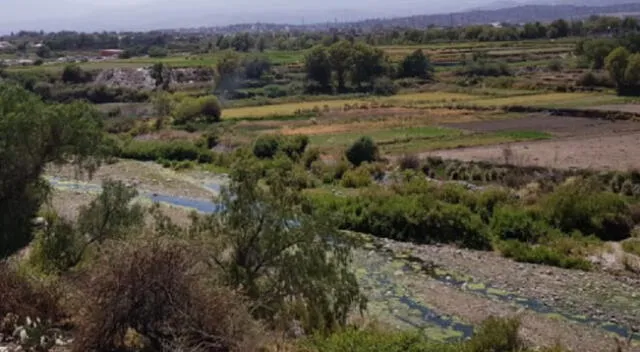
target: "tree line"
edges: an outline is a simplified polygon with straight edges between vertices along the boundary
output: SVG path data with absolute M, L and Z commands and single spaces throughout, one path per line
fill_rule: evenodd
M 441 28 L 433 27 L 425 29 L 400 28 L 373 30 L 355 28 L 345 29 L 331 29 L 324 31 L 306 31 L 295 29 L 290 31 L 252 32 L 240 32 L 233 34 L 176 33 L 156 31 L 144 32 L 107 32 L 85 33 L 70 31 L 51 33 L 22 31 L 2 38 L 15 44 L 17 52 L 27 50 L 28 43 L 43 43 L 43 49 L 38 49 L 43 53 L 50 51 L 95 50 L 109 48 L 116 48 L 127 50 L 130 56 L 152 54 L 160 48 L 172 51 L 207 52 L 230 49 L 241 52 L 272 50 L 306 50 L 320 44 L 331 45 L 343 39 L 363 41 L 370 45 L 406 45 L 448 41 L 514 41 L 514 40 L 595 36 L 604 35 L 619 36 L 640 31 L 640 26 L 634 17 L 623 18 L 603 16 L 592 16 L 586 20 L 571 20 L 559 19 L 549 23 L 533 22 L 519 25 L 504 23 L 499 26 L 481 25 Z

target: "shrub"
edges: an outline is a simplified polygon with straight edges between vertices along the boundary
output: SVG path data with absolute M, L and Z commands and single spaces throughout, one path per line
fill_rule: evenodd
M 563 68 L 563 62 L 557 59 L 551 61 L 547 64 L 547 68 L 551 71 L 557 72 L 562 70 Z
M 273 158 L 276 154 L 279 148 L 279 143 L 280 137 L 276 135 L 261 135 L 255 142 L 253 148 L 253 153 L 256 157 L 261 158 Z
M 404 155 L 400 158 L 399 162 L 399 166 L 401 170 L 418 170 L 420 167 L 420 162 L 419 158 L 415 155 Z
M 320 161 L 321 155 L 321 151 L 317 148 L 312 148 L 305 150 L 305 151 L 302 156 L 302 162 L 305 167 L 305 168 L 310 169 L 313 163 L 317 162 L 315 161 Z
M 347 150 L 345 154 L 347 158 L 353 165 L 358 166 L 365 162 L 373 162 L 377 160 L 379 156 L 378 148 L 374 141 L 370 137 L 362 137 L 352 144 Z
M 65 316 L 59 304 L 60 294 L 53 286 L 44 284 L 29 278 L 24 274 L 17 271 L 6 263 L 0 261 L 0 292 L 2 292 L 2 299 L 0 299 L 0 319 L 4 318 L 7 314 L 13 314 L 22 319 L 29 317 L 32 319 L 40 318 L 44 321 L 57 322 Z
M 84 295 L 77 319 L 79 328 L 74 341 L 73 351 L 108 351 L 124 349 L 125 336 L 130 328 L 143 337 L 149 350 L 203 349 L 209 351 L 241 351 L 257 349 L 257 326 L 248 312 L 243 299 L 231 291 L 211 284 L 204 284 L 203 278 L 210 277 L 208 273 L 196 270 L 194 251 L 179 243 L 160 240 L 155 240 L 148 243 L 126 245 L 120 243 L 112 248 L 86 273 L 85 278 L 80 284 Z
M 160 58 L 168 56 L 168 51 L 165 47 L 151 46 L 153 47 L 149 48 L 148 53 L 149 57 L 156 58 Z
M 82 253 L 85 242 L 84 238 L 75 230 L 73 224 L 54 213 L 50 213 L 45 216 L 47 226 L 42 232 L 37 235 L 31 252 L 28 260 L 30 265 L 40 272 L 47 274 L 59 274 L 66 271 L 77 264 Z
M 355 169 L 348 170 L 342 177 L 341 182 L 342 186 L 348 188 L 361 188 L 370 186 L 372 182 L 372 178 L 370 173 L 366 168 L 361 166 Z
M 309 138 L 304 135 L 291 136 L 269 135 L 262 135 L 254 142 L 253 153 L 256 157 L 264 159 L 268 158 L 272 158 L 279 152 L 283 153 L 293 160 L 298 160 L 304 153 L 309 142 Z
M 498 246 L 499 250 L 505 257 L 513 259 L 520 262 L 549 265 L 559 267 L 570 269 L 577 269 L 587 271 L 591 269 L 591 264 L 588 260 L 561 252 L 547 245 L 531 245 L 517 241 L 513 240 L 500 243 Z
M 510 352 L 522 351 L 525 350 L 525 344 L 518 334 L 520 326 L 520 322 L 517 318 L 505 319 L 490 317 L 481 324 L 478 329 L 475 329 L 473 338 L 468 343 L 468 351 L 479 352 L 499 351 Z
M 391 78 L 385 76 L 385 77 L 376 78 L 373 84 L 372 90 L 374 95 L 389 96 L 393 95 L 398 92 L 398 88 L 394 82 Z
M 184 124 L 188 122 L 193 122 L 201 120 L 210 123 L 220 121 L 222 110 L 218 100 L 215 96 L 206 96 L 198 98 L 185 98 L 174 108 L 174 118 L 176 124 Z
M 591 181 L 583 180 L 577 180 L 560 186 L 542 202 L 542 206 L 551 224 L 568 233 L 577 230 L 587 235 L 593 234 L 603 240 L 621 240 L 629 237 L 633 226 L 630 209 L 622 196 L 610 192 L 600 191 L 597 185 Z
M 517 240 L 522 242 L 537 243 L 549 230 L 548 225 L 534 216 L 531 211 L 510 206 L 497 208 L 491 219 L 490 226 L 492 233 L 495 238 L 502 240 Z
M 120 153 L 120 157 L 144 161 L 154 161 L 162 159 L 176 161 L 189 160 L 203 162 L 210 162 L 214 159 L 212 152 L 198 147 L 191 142 L 178 140 L 170 141 L 148 141 L 132 140 L 123 147 Z
M 467 63 L 458 71 L 458 75 L 469 77 L 480 76 L 491 76 L 495 77 L 500 76 L 508 76 L 512 74 L 507 64 L 503 62 L 489 62 L 484 60 L 480 60 Z
M 86 83 L 92 81 L 92 77 L 90 73 L 86 72 L 79 66 L 75 64 L 71 64 L 64 67 L 62 74 L 62 81 L 66 83 L 77 84 L 82 83 Z

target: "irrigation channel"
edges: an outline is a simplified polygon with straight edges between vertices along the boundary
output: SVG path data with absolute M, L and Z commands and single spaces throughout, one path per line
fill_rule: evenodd
M 388 251 L 380 250 L 373 241 L 354 251 L 354 265 L 359 282 L 369 298 L 369 314 L 381 322 L 402 328 L 416 328 L 422 330 L 430 338 L 441 341 L 453 341 L 470 337 L 473 333 L 473 326 L 459 321 L 455 317 L 443 316 L 413 295 L 410 289 L 401 282 L 409 280 L 436 280 L 449 286 L 463 290 L 490 300 L 506 302 L 517 307 L 525 308 L 540 314 L 565 319 L 572 322 L 594 326 L 616 335 L 627 338 L 631 335 L 633 341 L 640 341 L 640 334 L 632 332 L 626 327 L 586 316 L 562 312 L 539 301 L 495 288 L 490 285 L 474 281 L 473 278 L 463 276 L 437 268 L 426 273 L 423 264 L 411 256 L 396 255 Z M 141 191 L 140 198 L 144 201 L 158 202 L 194 210 L 204 213 L 213 213 L 220 207 L 211 200 L 185 198 Z M 69 181 L 54 177 L 46 178 L 55 189 L 70 190 L 86 193 L 98 193 L 102 190 L 99 185 L 75 181 Z M 220 192 L 220 185 L 211 183 L 202 185 L 212 194 Z M 402 275 L 402 280 L 397 279 Z

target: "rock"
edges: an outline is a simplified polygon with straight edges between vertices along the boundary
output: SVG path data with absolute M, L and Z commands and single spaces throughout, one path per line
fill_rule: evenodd
M 27 329 L 21 328 L 21 330 L 19 333 L 20 342 L 24 344 L 28 342 L 29 336 L 26 330 Z

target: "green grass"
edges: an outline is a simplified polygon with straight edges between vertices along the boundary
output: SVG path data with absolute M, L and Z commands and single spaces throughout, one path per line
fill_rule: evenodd
M 511 132 L 501 132 L 481 134 L 465 134 L 446 136 L 439 138 L 423 139 L 425 138 L 416 138 L 398 143 L 383 145 L 381 147 L 382 151 L 387 154 L 396 155 L 407 153 L 416 153 L 437 150 L 452 149 L 466 147 L 472 147 L 507 143 L 531 140 L 539 140 L 552 138 L 552 136 L 544 132 L 528 131 L 515 131 Z
M 451 138 L 462 136 L 463 132 L 455 129 L 432 126 L 425 127 L 399 128 L 385 130 L 371 131 L 364 133 L 352 132 L 327 135 L 315 135 L 310 137 L 311 146 L 325 147 L 344 146 L 349 145 L 362 136 L 366 135 L 374 139 L 380 145 L 401 143 L 404 141 L 410 141 L 416 139 Z

